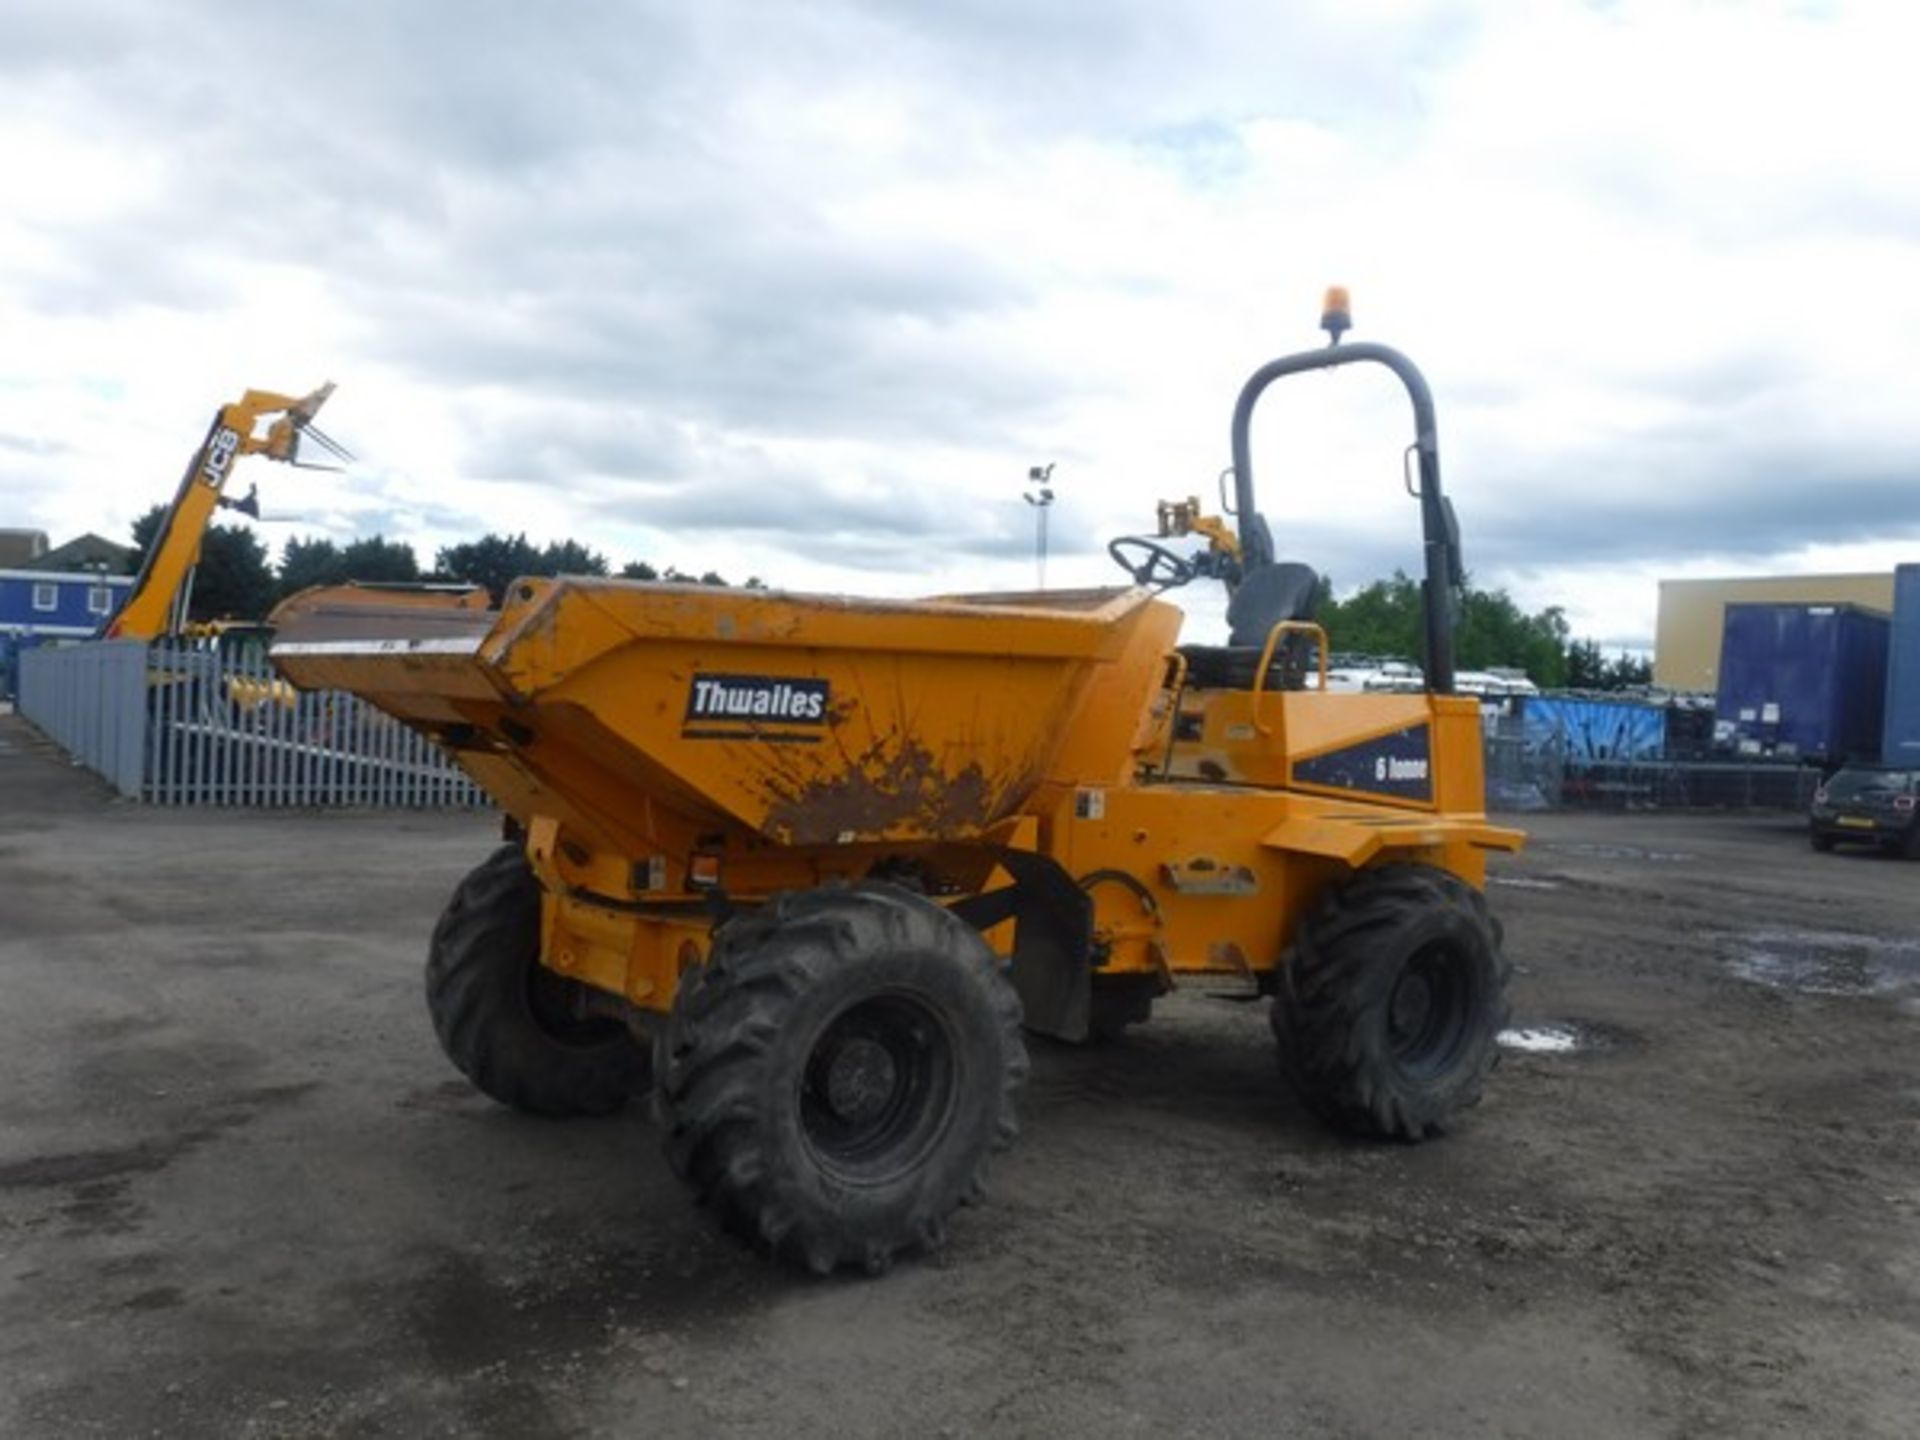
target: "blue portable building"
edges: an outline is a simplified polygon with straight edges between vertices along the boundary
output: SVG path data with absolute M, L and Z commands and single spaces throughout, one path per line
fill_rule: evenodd
M 0 569 L 0 699 L 12 698 L 19 652 L 40 644 L 85 639 L 93 635 L 126 599 L 134 582 L 130 576 L 28 569 Z
M 1883 764 L 1920 769 L 1920 564 L 1899 565 L 1895 573 L 1895 602 L 1889 646 L 1888 671 L 1881 757 Z
M 1716 717 L 1740 753 L 1836 764 L 1846 760 L 1871 760 L 1878 756 L 1882 741 L 1890 619 L 1880 612 L 1849 604 L 1735 603 L 1727 605 L 1720 664 Z

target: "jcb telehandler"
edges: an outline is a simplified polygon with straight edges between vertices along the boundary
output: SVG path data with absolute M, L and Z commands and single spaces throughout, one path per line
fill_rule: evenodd
M 152 640 L 164 634 L 186 634 L 193 581 L 207 527 L 221 508 L 260 518 L 256 486 L 238 501 L 223 493 L 241 458 L 256 454 L 301 468 L 333 468 L 311 465 L 299 458 L 303 440 L 312 440 L 338 459 L 352 458 L 312 422 L 335 388 L 329 383 L 303 397 L 249 389 L 216 412 L 204 440 L 193 455 L 152 540 L 126 603 L 101 629 L 101 638 Z
M 461 882 L 433 933 L 425 977 L 431 1018 L 449 1058 L 488 1096 L 545 1116 L 606 1113 L 651 1086 L 671 1165 L 741 1238 L 822 1272 L 847 1264 L 881 1271 L 899 1253 L 937 1245 L 955 1208 L 978 1198 L 990 1153 L 1011 1141 L 1028 1061 L 1021 1028 L 1076 1041 L 1146 1019 L 1153 1000 L 1187 977 L 1231 976 L 1268 993 L 1282 1070 L 1311 1107 L 1347 1131 L 1417 1141 L 1478 1100 L 1507 1011 L 1500 933 L 1481 896 L 1487 852 L 1517 849 L 1522 836 L 1486 822 L 1477 703 L 1452 695 L 1452 598 L 1461 576 L 1457 531 L 1441 486 L 1431 395 L 1416 366 L 1387 346 L 1339 343 L 1347 315 L 1336 293 L 1325 318 L 1333 344 L 1266 364 L 1247 381 L 1232 415 L 1234 531 L 1189 503 L 1163 507 L 1160 538 L 1115 542 L 1134 588 L 888 601 L 576 578 L 516 582 L 501 611 L 427 611 L 295 596 L 276 615 L 275 663 L 298 685 L 352 690 L 435 737 L 505 808 L 512 840 Z M 1325 637 L 1310 619 L 1313 572 L 1280 562 L 1256 503 L 1248 430 L 1257 400 L 1280 377 L 1356 363 L 1385 365 L 1410 393 L 1426 558 L 1426 694 L 1327 694 Z M 1181 613 L 1154 593 L 1205 575 L 1231 591 L 1227 645 L 1177 646 Z M 1189 558 L 1162 542 L 1184 532 L 1207 536 L 1206 552 Z

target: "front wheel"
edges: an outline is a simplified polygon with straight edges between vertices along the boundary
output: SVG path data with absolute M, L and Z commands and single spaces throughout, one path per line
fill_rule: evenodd
M 1505 988 L 1510 970 L 1501 952 L 1499 930 L 1480 893 L 1453 874 L 1425 865 L 1395 864 L 1368 870 L 1329 892 L 1318 911 L 1302 924 L 1284 965 L 1271 1016 L 1284 1070 L 1308 1105 L 1337 1128 L 1361 1135 L 1419 1140 L 1443 1130 L 1461 1111 L 1477 1103 L 1509 1014 Z
M 979 934 L 945 909 L 898 886 L 873 884 L 788 894 L 721 926 L 707 964 L 687 977 L 656 1050 L 657 1104 L 667 1125 L 668 1162 L 735 1235 L 824 1274 L 846 1264 L 880 1273 L 900 1252 L 937 1247 L 953 1210 L 980 1197 L 989 1154 L 1011 1142 L 1017 1130 L 1015 1106 L 1027 1072 L 1017 995 Z
M 508 844 L 462 879 L 434 931 L 426 971 L 426 997 L 435 1032 L 446 1054 L 477 1088 L 497 1101 L 534 1114 L 555 1117 L 608 1114 L 649 1085 L 650 1054 L 619 1020 L 581 1016 L 573 1003 L 577 984 L 540 964 L 540 889 L 519 847 Z

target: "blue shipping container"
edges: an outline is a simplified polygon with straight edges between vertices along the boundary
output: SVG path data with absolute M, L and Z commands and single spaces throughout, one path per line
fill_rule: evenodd
M 1876 758 L 1882 738 L 1890 621 L 1884 614 L 1849 604 L 1727 604 L 1720 665 L 1716 720 L 1731 729 L 1738 751 L 1829 763 Z
M 1905 564 L 1895 570 L 1895 607 L 1890 640 L 1882 760 L 1887 765 L 1920 768 L 1920 564 Z

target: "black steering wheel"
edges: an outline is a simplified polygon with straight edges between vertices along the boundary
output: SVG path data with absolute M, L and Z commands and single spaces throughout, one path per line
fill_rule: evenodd
M 1111 558 L 1141 586 L 1161 591 L 1190 583 L 1200 573 L 1190 559 L 1146 537 L 1129 536 L 1113 539 L 1107 547 Z M 1141 552 L 1138 559 L 1128 558 L 1132 551 Z

